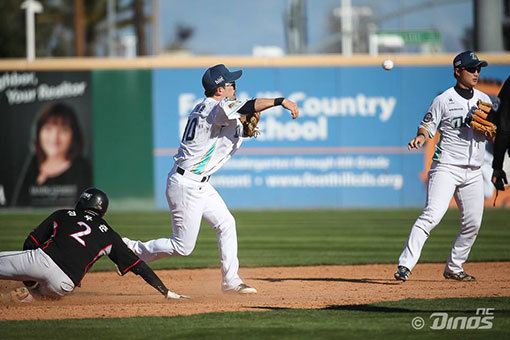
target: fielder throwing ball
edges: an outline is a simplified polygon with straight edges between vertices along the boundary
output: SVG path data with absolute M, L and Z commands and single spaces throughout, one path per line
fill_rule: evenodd
M 107 210 L 109 201 L 105 193 L 98 189 L 90 188 L 82 193 L 76 205 L 75 209 L 59 210 L 53 213 L 29 234 L 23 245 L 23 251 L 14 251 L 0 252 L 0 279 L 23 281 L 28 288 L 22 287 L 15 290 L 8 295 L 9 298 L 23 302 L 28 302 L 33 299 L 31 295 L 54 298 L 58 298 L 71 293 L 75 287 L 80 286 L 84 275 L 101 256 L 106 255 L 115 263 L 123 274 L 131 271 L 140 276 L 148 283 L 166 297 L 175 299 L 184 297 L 169 290 L 152 270 L 131 251 L 127 247 L 119 236 L 103 218 Z
M 454 73 L 457 83 L 435 98 L 418 128 L 417 136 L 408 143 L 409 150 L 414 148 L 418 149 L 439 130 L 441 134 L 441 138 L 437 145 L 428 177 L 428 184 L 425 208 L 412 227 L 408 240 L 400 256 L 397 270 L 394 275 L 395 279 L 405 281 L 417 263 L 425 242 L 434 228 L 438 225 L 448 208 L 450 201 L 453 195 L 459 208 L 461 226 L 444 271 L 444 278 L 462 281 L 474 281 L 474 277 L 464 272 L 463 266 L 475 241 L 481 224 L 484 205 L 484 187 L 481 168 L 484 158 L 486 139 L 494 139 L 494 130 L 483 130 L 484 126 L 492 127 L 490 122 L 483 126 L 481 131 L 477 131 L 474 116 L 481 106 L 486 112 L 490 104 L 489 96 L 473 88 L 477 85 L 481 67 L 487 66 L 488 62 L 480 60 L 472 51 L 465 51 L 456 56 L 453 61 Z
M 238 274 L 239 264 L 237 253 L 237 240 L 235 220 L 220 195 L 209 182 L 210 176 L 220 169 L 241 146 L 242 137 L 256 136 L 257 132 L 256 124 L 261 111 L 279 105 L 288 110 L 294 119 L 298 117 L 299 111 L 296 103 L 284 98 L 268 99 L 260 98 L 244 101 L 236 99 L 236 80 L 242 76 L 242 70 L 231 72 L 222 63 L 206 70 L 202 78 L 206 98 L 192 109 L 178 151 L 174 158 L 174 166 L 168 175 L 166 191 L 166 195 L 172 218 L 173 235 L 169 238 L 154 239 L 146 242 L 123 239 L 130 248 L 142 259 L 147 262 L 170 256 L 189 256 L 195 247 L 202 218 L 217 231 L 217 235 L 222 275 L 222 291 L 243 294 L 257 293 L 256 289 L 245 284 Z

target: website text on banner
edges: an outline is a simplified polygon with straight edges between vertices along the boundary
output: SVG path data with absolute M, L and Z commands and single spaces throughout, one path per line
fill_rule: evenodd
M 263 208 L 362 207 L 414 207 L 423 205 L 425 193 L 422 177 L 427 164 L 425 152 L 408 152 L 406 147 L 409 136 L 416 130 L 416 123 L 426 112 L 434 95 L 449 87 L 450 66 L 419 66 L 397 67 L 389 73 L 376 66 L 361 67 L 245 68 L 246 81 L 238 81 L 238 98 L 285 96 L 298 104 L 301 112 L 299 120 L 293 121 L 284 118 L 282 109 L 278 107 L 265 111 L 260 122 L 262 133 L 257 139 L 249 140 L 219 173 L 211 178 L 213 185 L 219 190 L 229 206 L 239 208 L 258 206 Z M 153 71 L 153 103 L 155 187 L 156 204 L 160 208 L 166 208 L 166 200 L 162 189 L 190 111 L 202 97 L 202 91 L 195 83 L 202 75 L 203 69 L 158 69 Z M 510 72 L 510 66 L 494 65 L 482 76 L 493 81 Z

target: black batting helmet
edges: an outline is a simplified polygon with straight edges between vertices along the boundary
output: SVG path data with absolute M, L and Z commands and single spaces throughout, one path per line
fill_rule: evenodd
M 101 217 L 105 215 L 108 208 L 109 200 L 106 194 L 102 191 L 96 188 L 89 188 L 82 192 L 76 206 L 76 210 L 91 210 L 97 213 Z

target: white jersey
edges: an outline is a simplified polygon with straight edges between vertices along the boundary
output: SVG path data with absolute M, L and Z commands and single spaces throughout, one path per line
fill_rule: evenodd
M 485 102 L 491 102 L 489 96 L 475 88 L 473 96 L 470 100 L 461 97 L 452 86 L 447 90 L 435 98 L 423 119 L 419 127 L 427 130 L 430 138 L 434 136 L 438 129 L 441 135 L 440 140 L 437 144 L 433 160 L 441 163 L 464 166 L 474 166 L 478 167 L 482 165 L 484 159 L 486 139 L 483 133 L 474 130 L 465 123 L 467 117 L 471 115 L 479 99 Z
M 243 127 L 239 119 L 241 115 L 237 111 L 247 102 L 228 98 L 218 101 L 212 98 L 205 98 L 202 102 L 197 105 L 190 114 L 186 125 L 178 152 L 174 157 L 175 164 L 183 169 L 199 175 L 209 176 L 221 168 L 239 148 L 242 142 L 242 131 Z

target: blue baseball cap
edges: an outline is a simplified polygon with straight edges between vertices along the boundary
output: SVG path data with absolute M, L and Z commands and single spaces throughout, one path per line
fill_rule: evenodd
M 231 72 L 229 70 L 224 64 L 219 64 L 214 66 L 207 69 L 202 78 L 202 85 L 206 91 L 210 91 L 214 90 L 218 87 L 227 82 L 232 82 L 240 78 L 242 74 L 242 70 Z
M 481 60 L 479 60 L 476 54 L 472 51 L 464 51 L 456 56 L 453 61 L 453 67 L 456 68 L 460 68 L 477 67 L 479 66 L 484 67 L 488 66 L 488 65 L 487 61 Z

